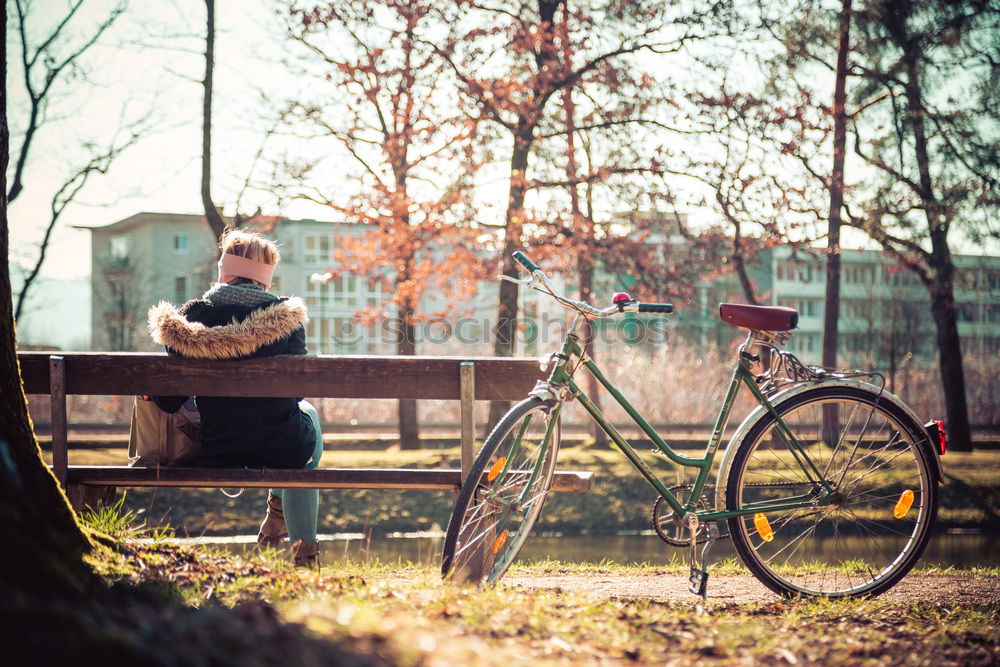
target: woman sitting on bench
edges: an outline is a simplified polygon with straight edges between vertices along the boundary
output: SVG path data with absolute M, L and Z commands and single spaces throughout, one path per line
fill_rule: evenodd
M 278 297 L 268 292 L 279 255 L 276 244 L 258 234 L 232 229 L 222 236 L 218 280 L 200 299 L 191 300 L 179 308 L 163 301 L 149 310 L 149 327 L 153 340 L 166 346 L 168 353 L 186 357 L 208 359 L 244 359 L 286 354 L 306 354 L 304 325 L 308 321 L 306 306 L 299 297 Z M 207 467 L 316 468 L 323 450 L 322 432 L 317 411 L 307 401 L 291 398 L 234 397 L 200 396 L 195 398 L 201 417 L 200 437 L 203 450 L 199 465 Z M 266 515 L 257 538 L 260 545 L 277 546 L 288 536 L 296 565 L 316 566 L 317 545 L 318 493 L 316 489 L 270 490 Z M 153 397 L 158 406 L 169 412 L 177 411 L 188 397 Z M 231 372 L 239 373 L 239 365 L 234 365 Z

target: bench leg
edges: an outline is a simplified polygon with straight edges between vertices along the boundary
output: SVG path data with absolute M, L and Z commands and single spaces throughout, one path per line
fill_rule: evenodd
M 115 496 L 115 487 L 107 486 L 99 486 L 76 483 L 69 483 L 67 486 L 67 497 L 75 512 L 81 512 L 87 507 L 95 508 L 100 506 L 112 504 Z

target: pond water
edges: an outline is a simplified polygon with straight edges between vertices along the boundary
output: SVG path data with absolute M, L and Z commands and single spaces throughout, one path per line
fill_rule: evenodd
M 629 534 L 625 535 L 533 535 L 525 544 L 519 557 L 522 562 L 534 562 L 549 559 L 576 563 L 609 561 L 622 564 L 668 564 L 673 559 L 686 559 L 687 551 L 669 546 L 654 535 Z M 383 563 L 410 562 L 433 566 L 439 562 L 443 537 L 441 532 L 367 536 L 360 534 L 320 535 L 321 561 L 328 562 L 345 559 L 355 561 L 377 560 Z M 983 533 L 967 534 L 933 534 L 919 564 L 949 567 L 1000 566 L 1000 541 L 996 535 Z M 238 552 L 253 546 L 254 536 L 206 537 L 180 541 L 184 542 L 221 544 Z M 736 555 L 731 540 L 723 539 L 712 550 L 711 561 L 716 562 Z

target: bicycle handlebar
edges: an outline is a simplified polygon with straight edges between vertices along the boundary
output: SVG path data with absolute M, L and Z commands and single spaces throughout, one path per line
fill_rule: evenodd
M 674 305 L 667 303 L 638 303 L 638 312 L 643 313 L 674 313 Z
M 521 251 L 515 251 L 512 255 L 513 258 L 527 270 L 532 273 L 533 273 L 541 268 L 531 260 L 526 254 Z
M 515 251 L 512 255 L 513 259 L 532 274 L 531 278 L 522 280 L 505 275 L 496 276 L 500 280 L 504 280 L 532 288 L 537 290 L 539 282 L 546 288 L 542 291 L 550 295 L 563 305 L 581 312 L 587 316 L 601 318 L 624 312 L 659 313 L 674 313 L 674 305 L 667 303 L 642 303 L 629 299 L 627 295 L 621 294 L 628 301 L 617 301 L 613 304 L 605 308 L 599 308 L 585 302 L 570 299 L 557 293 L 554 286 L 542 270 L 523 251 Z

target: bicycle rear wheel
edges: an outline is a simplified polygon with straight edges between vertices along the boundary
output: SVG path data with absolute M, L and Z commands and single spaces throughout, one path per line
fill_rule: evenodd
M 937 486 L 930 452 L 923 427 L 878 393 L 855 387 L 826 386 L 806 391 L 777 404 L 774 409 L 816 466 L 817 471 L 835 488 L 834 500 L 825 506 L 757 512 L 727 520 L 736 550 L 753 574 L 770 589 L 782 595 L 820 595 L 834 597 L 874 596 L 892 587 L 911 569 L 925 548 L 937 510 Z M 820 485 L 811 481 L 775 429 L 777 421 L 770 413 L 753 426 L 738 447 L 729 475 L 726 495 L 728 510 L 823 493 Z
M 496 581 L 505 573 L 518 554 L 539 515 L 551 485 L 560 436 L 557 409 L 534 397 L 518 403 L 501 419 L 482 447 L 459 494 L 448 528 L 442 553 L 442 575 L 455 581 L 482 585 Z

